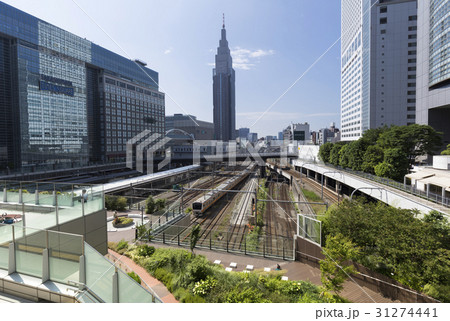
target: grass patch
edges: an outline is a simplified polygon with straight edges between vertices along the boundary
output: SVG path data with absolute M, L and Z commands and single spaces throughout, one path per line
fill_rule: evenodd
M 319 195 L 318 195 L 314 192 L 306 189 L 302 189 L 302 193 L 303 193 L 308 202 L 323 202 Z M 327 209 L 326 210 L 326 205 L 316 204 L 309 204 L 317 216 L 324 215 Z

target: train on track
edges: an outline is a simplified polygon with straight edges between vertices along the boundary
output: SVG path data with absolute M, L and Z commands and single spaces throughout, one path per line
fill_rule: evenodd
M 250 164 L 245 170 L 241 172 L 237 175 L 229 179 L 204 195 L 195 200 L 192 205 L 193 213 L 198 216 L 202 215 L 203 213 L 223 196 L 227 193 L 228 190 L 231 190 L 241 182 L 254 170 L 255 164 Z

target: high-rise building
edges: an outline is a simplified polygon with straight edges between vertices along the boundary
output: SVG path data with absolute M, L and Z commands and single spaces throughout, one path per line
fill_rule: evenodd
M 226 36 L 225 23 L 223 23 L 223 27 L 221 31 L 221 38 L 215 59 L 215 67 L 213 70 L 213 103 L 214 107 L 213 116 L 213 120 L 215 128 L 215 139 L 218 140 L 229 141 L 235 139 L 235 72 L 232 66 L 232 59 Z
M 249 133 L 250 133 L 250 129 L 248 128 L 239 128 L 238 133 L 239 134 L 238 137 L 243 138 L 247 138 Z
M 145 128 L 157 133 L 164 134 L 164 94 L 158 91 L 158 73 L 146 67 L 144 62 L 138 60 L 132 61 L 6 4 L 0 1 L 0 111 L 2 115 L 0 122 L 0 169 L 9 167 L 16 169 L 51 164 L 85 165 L 92 161 L 125 160 L 126 150 L 126 142 Z
M 450 0 L 419 0 L 418 4 L 417 75 L 417 101 L 416 122 L 419 124 L 426 124 L 431 126 L 436 130 L 443 133 L 443 147 L 450 143 L 450 52 L 449 48 L 450 30 L 449 26 L 450 18 Z
M 386 125 L 407 125 L 415 122 L 415 109 L 417 26 L 417 0 L 342 0 L 341 5 L 342 22 L 341 27 L 341 139 L 346 141 L 358 139 L 367 129 L 380 127 Z

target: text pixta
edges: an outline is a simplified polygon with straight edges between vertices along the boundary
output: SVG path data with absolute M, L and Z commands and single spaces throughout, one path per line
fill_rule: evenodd
M 316 319 L 327 318 L 338 318 L 353 319 L 358 318 L 359 314 L 359 312 L 360 311 L 351 309 L 351 308 L 347 310 L 335 309 L 327 309 L 323 308 L 325 309 L 316 310 Z

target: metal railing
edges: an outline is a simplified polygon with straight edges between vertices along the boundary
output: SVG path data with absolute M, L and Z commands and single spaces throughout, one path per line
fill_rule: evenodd
M 446 207 L 450 207 L 450 198 L 444 197 L 443 199 L 442 195 L 436 194 L 432 192 L 428 192 L 419 190 L 413 186 L 407 184 L 401 183 L 391 179 L 387 178 L 379 177 L 372 174 L 341 167 L 326 163 L 325 165 L 332 168 L 370 180 L 379 183 L 402 191 L 435 203 L 442 205 Z

